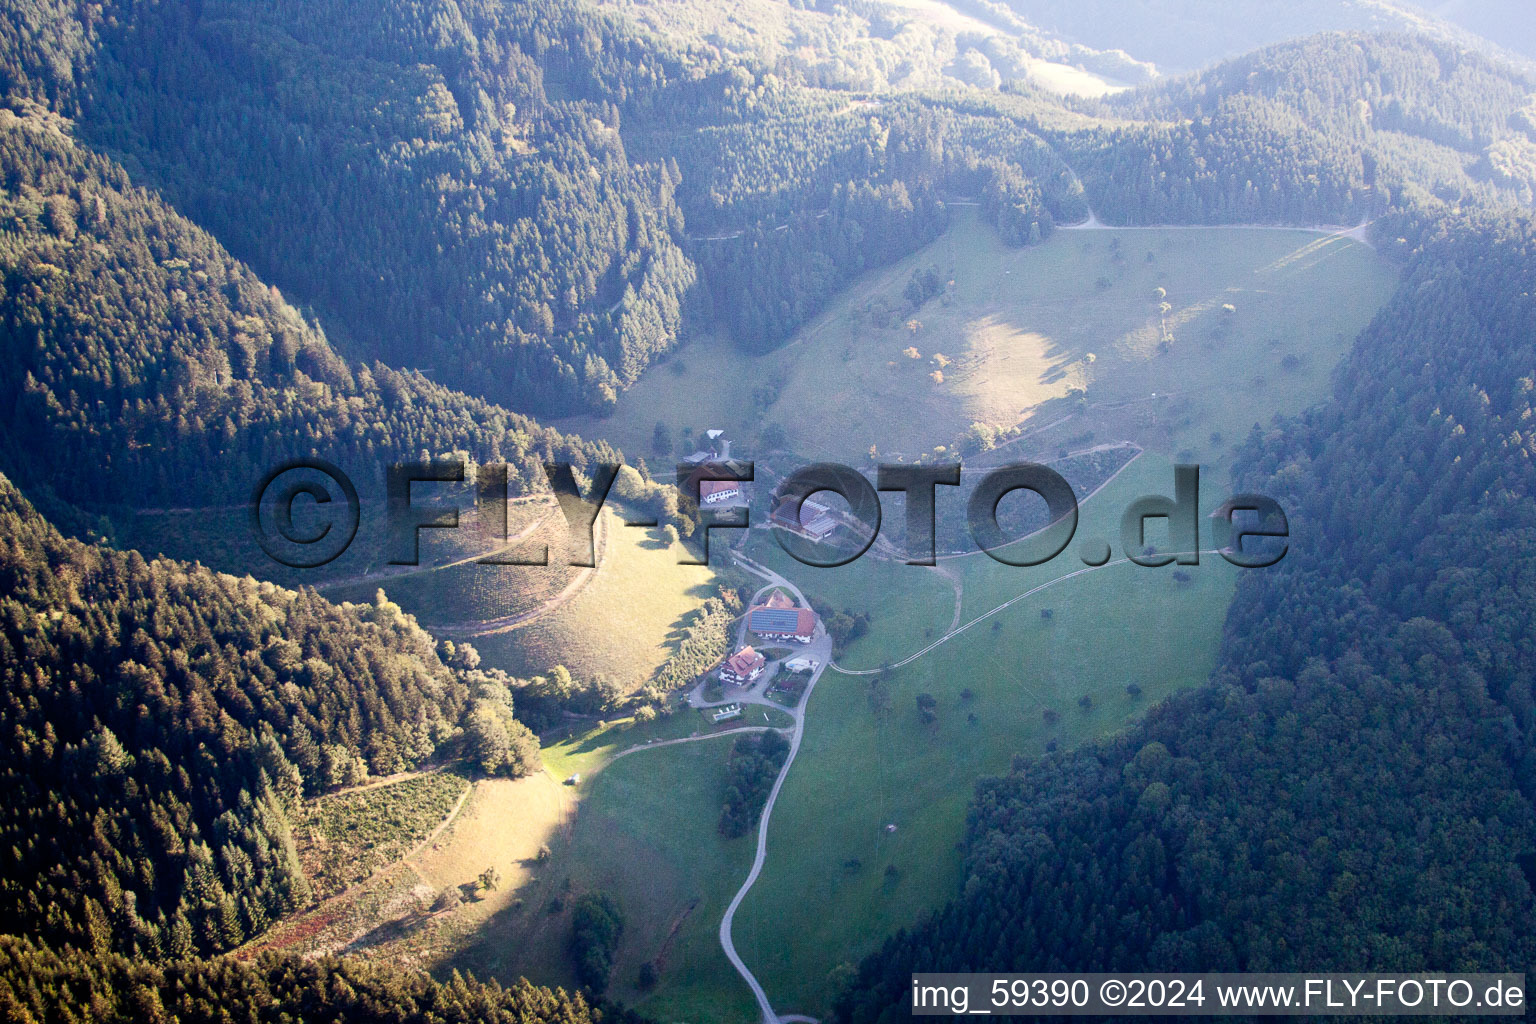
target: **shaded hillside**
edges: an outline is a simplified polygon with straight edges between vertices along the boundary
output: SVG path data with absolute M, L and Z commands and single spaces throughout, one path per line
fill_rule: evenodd
M 142 506 L 215 504 L 247 500 L 255 480 L 285 459 L 319 453 L 373 481 L 385 462 L 462 449 L 482 459 L 509 461 L 512 493 L 543 487 L 542 457 L 581 462 L 604 453 L 513 413 L 377 362 L 361 366 L 341 359 L 321 332 L 202 230 L 132 183 L 121 168 L 73 143 L 58 118 L 23 104 L 21 116 L 0 109 L 0 346 L 0 399 L 6 469 L 29 486 L 49 486 L 67 501 Z
M 686 337 L 690 325 L 723 326 L 754 350 L 779 345 L 855 275 L 911 252 L 943 228 L 946 198 L 979 199 L 1012 244 L 1027 244 L 1086 214 L 1077 180 L 1043 140 L 1005 113 L 917 99 L 886 107 L 815 88 L 807 78 L 682 50 L 579 4 L 546 2 L 509 13 L 478 2 L 442 10 L 404 0 L 355 5 L 129 4 L 89 17 L 28 0 L 10 0 L 8 32 L 0 33 L 0 82 L 19 111 L 44 108 L 73 120 L 60 131 L 126 169 L 118 180 L 148 188 L 323 322 L 348 360 L 419 369 L 436 381 L 531 412 L 603 411 L 654 360 Z
M 625 156 L 611 97 L 666 73 L 653 51 L 613 37 L 603 20 L 565 4 L 521 5 L 515 14 L 490 4 L 438 5 L 392 0 L 366 4 L 126 3 L 80 16 L 16 1 L 14 50 L 4 55 L 11 92 L 43 100 L 79 123 L 81 136 L 129 164 L 138 183 L 153 186 L 267 279 L 320 312 L 362 357 L 431 368 L 443 382 L 535 411 L 601 406 L 674 341 L 693 271 L 676 246 L 677 219 L 665 168 L 634 166 Z
M 1262 50 L 1204 72 L 1109 100 L 1099 110 L 1116 120 L 1081 126 L 1068 122 L 1051 132 L 1081 176 L 1094 211 L 1110 223 L 1355 223 L 1383 212 L 1391 204 L 1485 200 L 1530 202 L 1536 177 L 1536 118 L 1531 117 L 1531 85 L 1512 71 L 1477 55 L 1417 37 L 1327 34 Z

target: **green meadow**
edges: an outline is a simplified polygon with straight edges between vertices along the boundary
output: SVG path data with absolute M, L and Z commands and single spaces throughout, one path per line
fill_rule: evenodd
M 631 718 L 623 718 L 586 728 L 574 729 L 566 736 L 554 739 L 545 736 L 540 757 L 547 770 L 561 780 L 575 774 L 593 776 L 618 754 L 625 750 L 647 744 L 707 735 L 748 726 L 788 727 L 794 723 L 788 713 L 756 704 L 745 706 L 743 714 L 739 718 L 717 725 L 708 720 L 704 711 L 683 708 L 647 723 L 640 723 Z
M 595 540 L 599 567 L 590 571 L 564 564 L 554 554 L 548 567 L 477 564 L 473 561 L 336 589 L 330 596 L 343 600 L 370 600 L 377 587 L 436 634 L 474 645 L 486 663 L 524 678 L 545 673 L 562 663 L 580 680 L 606 674 L 628 690 L 646 680 L 671 654 L 682 628 L 713 590 L 714 574 L 708 567 L 678 564 L 679 551 L 656 529 L 626 528 L 612 510 L 605 507 Z M 559 544 L 563 527 L 545 531 L 539 537 Z
M 771 821 L 767 867 L 738 914 L 737 947 L 783 1012 L 826 1013 L 829 971 L 842 961 L 856 962 L 887 934 L 946 902 L 960 888 L 960 857 L 955 848 L 976 778 L 1007 771 L 1013 755 L 1040 756 L 1052 742 L 1063 748 L 1124 728 L 1164 696 L 1204 681 L 1213 665 L 1237 571 L 1217 555 L 1203 555 L 1199 566 L 1182 567 L 1188 582 L 1174 579 L 1178 566 L 1156 568 L 1113 563 L 1071 578 L 1061 578 L 1084 567 L 1073 546 L 1044 566 L 1021 568 L 999 564 L 983 553 L 951 561 L 963 585 L 962 621 L 970 621 L 1044 584 L 1046 588 L 988 617 L 872 686 L 875 676 L 829 673 L 809 699 L 805 740 Z M 1118 538 L 1119 514 L 1138 495 L 1172 492 L 1172 466 L 1160 457 L 1146 455 L 1082 508 L 1078 537 Z M 927 573 L 917 566 L 871 566 L 865 604 L 879 614 L 908 591 L 890 584 L 896 572 Z M 917 634 L 886 647 L 884 661 L 898 662 L 932 642 Z M 924 723 L 917 702 L 919 693 L 935 698 L 935 721 Z M 1212 491 L 1202 496 L 1206 511 L 1225 496 Z M 949 619 L 952 598 L 932 617 Z M 814 587 L 819 570 L 804 570 Z
M 565 603 L 517 628 L 469 639 L 489 663 L 521 676 L 540 674 L 561 663 L 579 678 L 607 675 L 628 689 L 646 680 L 672 653 L 675 639 L 691 615 L 713 591 L 713 574 L 708 567 L 678 564 L 679 550 L 667 544 L 660 530 L 625 528 L 610 511 L 603 512 L 608 540 L 598 566 Z M 498 586 L 516 588 L 516 568 L 480 567 L 490 570 L 500 569 Z
M 521 975 L 547 983 L 574 986 L 575 976 L 566 945 L 570 930 L 570 904 L 580 893 L 598 889 L 612 894 L 621 905 L 625 926 L 608 992 L 657 1020 L 713 1020 L 749 1023 L 756 1014 L 751 994 L 724 956 L 718 942 L 719 919 L 751 863 L 756 835 L 727 840 L 716 831 L 733 736 L 721 735 L 704 740 L 634 753 L 612 762 L 584 782 L 575 815 L 550 839 L 551 860 L 538 871 L 548 882 L 535 902 L 491 916 L 452 965 L 510 981 Z M 651 991 L 637 985 L 640 966 L 648 961 L 656 967 L 661 982 Z
M 1395 273 L 1365 245 L 1344 237 L 1286 228 L 1060 230 L 1042 246 L 1006 248 L 971 208 L 956 209 L 951 230 L 920 251 L 853 284 L 779 350 L 749 356 L 723 338 L 697 338 L 622 396 L 609 418 L 573 418 L 559 424 L 655 462 L 653 427 L 666 422 L 676 438 L 684 427 L 727 429 L 745 458 L 771 423 L 800 457 L 866 461 L 871 445 L 883 456 L 911 458 L 954 443 L 974 423 L 1039 426 L 1069 417 L 1100 440 L 1130 440 L 1176 452 L 1301 408 L 1323 397 L 1330 369 L 1385 300 Z M 953 285 L 948 295 L 911 310 L 901 293 L 913 272 L 933 266 Z
M 697 340 L 623 396 L 612 417 L 561 424 L 650 458 L 653 426 L 727 429 L 744 458 L 769 423 L 782 428 L 794 461 L 832 458 L 867 466 L 872 445 L 881 459 L 942 455 L 973 422 L 1022 427 L 1027 439 L 967 462 L 969 468 L 1129 440 L 1146 450 L 1083 505 L 1075 541 L 1051 563 L 1026 569 L 1002 564 L 979 552 L 920 568 L 868 555 L 838 570 L 800 566 L 760 529 L 746 540 L 748 552 L 830 606 L 870 615 L 868 631 L 837 656 L 846 673 L 828 671 L 808 701 L 805 739 L 771 819 L 767 867 L 735 918 L 735 943 L 781 1013 L 826 1014 L 833 970 L 868 953 L 892 930 L 914 922 L 959 891 L 964 815 L 978 777 L 1006 771 L 1015 755 L 1034 757 L 1122 730 L 1168 694 L 1203 683 L 1212 669 L 1238 571 L 1211 553 L 1193 567 L 1113 564 L 1083 572 L 1080 543 L 1107 540 L 1120 558 L 1120 515 L 1137 496 L 1173 493 L 1173 462 L 1200 462 L 1202 514 L 1226 498 L 1231 449 L 1251 428 L 1324 398 L 1332 368 L 1389 293 L 1395 273 L 1364 244 L 1296 229 L 1185 229 L 1060 231 L 1044 245 L 1013 251 L 963 209 L 949 232 L 922 252 L 857 282 L 780 351 L 748 357 L 719 339 Z M 630 897 L 626 912 L 644 938 L 626 939 L 615 989 L 661 1020 L 744 1020 L 754 1016 L 747 992 L 719 953 L 714 930 L 751 857 L 713 835 L 717 809 L 702 781 L 724 766 L 724 742 L 714 762 L 699 743 L 641 753 L 609 766 L 585 788 L 572 840 L 573 866 L 593 857 L 591 882 L 621 890 L 654 883 L 659 895 Z M 954 283 L 950 295 L 875 328 L 869 311 L 896 303 L 913 270 L 936 264 Z M 668 967 L 654 992 L 626 991 L 636 967 L 673 928 L 696 959 Z M 559 951 L 537 942 L 510 963 L 539 980 L 558 980 Z M 602 828 L 608 853 L 582 846 L 585 827 Z M 965 623 L 973 624 L 904 666 L 893 667 Z M 1167 547 L 1154 521 L 1148 542 Z M 675 801 L 651 786 L 677 785 Z M 1214 546 L 1202 515 L 1202 546 Z

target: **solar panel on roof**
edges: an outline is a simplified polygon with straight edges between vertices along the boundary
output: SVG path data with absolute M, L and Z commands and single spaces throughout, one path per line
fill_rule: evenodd
M 759 608 L 752 612 L 750 618 L 750 628 L 755 631 L 770 632 L 793 633 L 797 631 L 799 623 L 799 610 L 794 608 Z

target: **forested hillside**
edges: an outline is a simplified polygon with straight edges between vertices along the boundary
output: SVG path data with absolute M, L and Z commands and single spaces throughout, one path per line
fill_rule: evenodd
M 630 34 L 618 23 L 573 5 L 539 4 L 512 21 L 493 6 L 468 5 L 435 19 L 426 6 L 383 0 L 362 8 L 303 5 L 140 6 L 69 28 L 29 7 L 14 18 L 3 61 L 6 90 L 30 121 L 39 103 L 74 120 L 73 140 L 123 163 L 122 172 L 81 151 L 117 193 L 152 185 L 154 218 L 188 216 L 290 298 L 317 312 L 341 354 L 370 368 L 365 393 L 394 366 L 531 413 L 609 408 L 649 363 L 699 328 L 722 327 L 754 351 L 777 346 L 858 273 L 902 257 L 943 230 L 948 202 L 979 202 L 1007 240 L 1026 245 L 1094 211 L 1110 223 L 1351 223 L 1380 211 L 1402 189 L 1426 191 L 1447 202 L 1500 193 L 1528 199 L 1536 178 L 1536 125 L 1524 80 L 1480 56 L 1412 37 L 1327 36 L 1274 48 L 1168 85 L 1083 107 L 1087 118 L 1025 88 L 1017 98 L 981 92 L 884 100 L 857 98 Z M 159 254 L 137 288 L 198 296 L 175 276 L 186 256 Z M 89 236 L 124 231 L 90 202 L 69 219 Z M 43 217 L 18 210 L 18 228 L 62 232 L 63 203 Z M 225 288 L 232 317 L 262 315 Z M 439 391 L 425 404 L 473 406 Z M 229 354 L 235 376 L 252 357 Z M 460 437 L 428 448 L 465 447 Z
M 1236 604 L 1229 626 L 1230 658 L 1246 683 L 1269 674 L 1295 675 L 1314 658 L 1341 658 L 1378 624 L 1418 623 L 1433 650 L 1498 703 L 1509 737 L 1498 745 L 1525 796 L 1536 799 L 1536 649 L 1536 610 L 1530 586 L 1536 563 L 1536 435 L 1531 427 L 1536 414 L 1536 336 L 1536 224 L 1528 214 L 1504 215 L 1481 209 L 1458 217 L 1396 217 L 1385 229 L 1403 235 L 1418 254 L 1396 299 L 1360 338 L 1356 354 L 1339 381 L 1337 401 L 1248 443 L 1246 479 L 1292 508 L 1320 541 L 1287 558 L 1284 570 L 1251 600 Z
M 155 959 L 234 948 L 310 898 L 289 834 L 289 817 L 302 795 L 417 766 L 453 734 L 468 699 L 467 686 L 438 660 L 433 639 L 391 605 L 333 606 L 315 595 L 62 538 L 0 477 L 0 618 L 4 703 L 0 771 L 8 797 L 0 809 L 0 930 Z
M 1009 245 L 1037 243 L 1050 235 L 1056 223 L 1079 222 L 1088 215 L 1080 184 L 1056 152 L 1026 125 L 982 103 L 918 100 L 808 108 L 790 103 L 783 88 L 767 81 L 740 89 L 741 120 L 691 133 L 660 132 L 645 142 L 679 162 L 683 180 L 677 196 L 692 228 L 690 249 L 700 266 L 716 311 L 738 342 L 755 351 L 780 345 L 842 287 L 867 270 L 889 263 L 931 241 L 947 225 L 947 202 L 980 203 Z M 798 99 L 814 103 L 815 95 L 801 92 Z
M 1192 76 L 1107 100 L 1099 107 L 1104 123 L 1079 127 L 1068 122 L 1051 133 L 1080 175 L 1095 212 L 1111 223 L 1354 223 L 1382 212 L 1390 203 L 1508 199 L 1530 203 L 1536 175 L 1536 120 L 1529 115 L 1532 88 L 1519 74 L 1480 55 L 1418 37 L 1334 34 L 1268 48 Z
M 606 674 L 557 669 L 524 681 L 428 634 L 384 595 L 359 605 L 65 537 L 22 494 L 67 526 L 136 509 L 242 508 L 256 480 L 285 460 L 318 454 L 374 480 L 382 463 L 455 452 L 508 464 L 514 494 L 543 488 L 542 461 L 616 461 L 614 449 L 540 426 L 531 416 L 610 413 L 647 369 L 707 332 L 759 355 L 785 343 L 865 274 L 933 244 L 967 205 L 1009 246 L 1037 245 L 1066 223 L 1353 225 L 1404 272 L 1398 294 L 1358 340 L 1323 408 L 1257 431 L 1241 446 L 1237 486 L 1276 497 L 1291 516 L 1292 554 L 1238 586 L 1216 674 L 1110 740 L 1028 761 L 979 786 L 965 839 L 966 881 L 946 910 L 891 939 L 843 992 L 835 1019 L 874 1022 L 902 1013 L 912 970 L 1521 970 L 1536 955 L 1536 512 L 1536 221 L 1536 98 L 1522 71 L 1440 37 L 1328 33 L 1109 98 L 1069 100 L 971 61 L 933 91 L 856 93 L 833 53 L 762 62 L 703 33 L 666 39 L 585 0 L 107 0 L 0 0 L 0 784 L 0 1015 L 21 1020 L 603 1020 L 577 996 L 375 970 L 351 960 L 218 959 L 314 901 L 290 831 L 303 799 L 452 756 L 490 775 L 521 776 L 541 768 L 528 723 L 578 734 L 626 698 Z M 852 340 L 809 399 L 849 408 L 852 359 L 866 322 L 884 332 L 900 295 L 889 368 L 926 358 L 916 339 L 954 284 L 936 259 L 848 314 Z M 671 628 L 641 725 L 722 656 L 737 599 L 728 593 Z M 709 827 L 749 834 L 789 752 L 770 732 L 740 745 Z M 646 576 L 608 612 L 549 633 L 548 662 L 652 594 Z M 784 383 L 733 370 L 716 383 L 762 414 Z M 1046 0 L 955 6 L 1005 26 Z M 1293 323 L 1274 323 L 1276 360 L 1312 354 Z M 586 896 L 551 869 L 547 920 Z M 898 36 L 905 25 L 860 0 L 848 17 Z M 650 977 L 703 896 L 674 909 Z M 520 604 L 496 643 L 532 649 Z M 1076 337 L 1049 352 L 1041 381 L 1078 358 Z M 952 357 L 934 350 L 920 386 L 942 386 Z M 1086 390 L 1072 389 L 1058 423 L 1092 414 Z M 972 423 L 976 437 L 1020 436 L 1012 423 Z M 674 453 L 670 420 L 657 422 L 656 458 Z M 957 575 L 955 625 L 977 599 Z M 614 495 L 655 498 L 632 471 Z M 1148 277 L 1137 319 L 1168 294 Z
M 128 163 L 140 185 L 152 185 L 265 278 L 321 313 L 357 355 L 435 370 L 436 379 L 480 395 L 510 396 L 528 412 L 601 405 L 674 341 L 693 270 L 676 246 L 677 220 L 665 167 L 632 165 L 626 158 L 610 97 L 663 74 L 651 52 L 614 38 L 601 21 L 570 5 L 437 5 L 390 0 L 370 4 L 122 4 L 79 19 L 75 59 L 27 59 L 46 47 L 23 35 L 15 53 L 4 55 L 9 91 L 47 100 L 78 122 L 82 138 Z M 29 6 L 18 25 L 50 19 Z
M 305 1022 L 332 1024 L 364 1020 L 378 1024 L 603 1024 L 640 1020 L 629 1013 L 595 1008 L 580 994 L 569 995 L 520 981 L 514 985 L 483 984 L 457 975 L 447 982 L 435 982 L 423 974 L 407 974 L 369 966 L 358 958 L 312 960 L 267 956 L 251 964 L 233 959 L 179 961 L 165 966 L 147 965 L 119 955 L 94 956 L 61 955 L 6 936 L 0 939 L 0 1013 L 18 1024 L 61 1024 L 85 1020 L 107 1024 L 226 1024 L 287 1024 L 301 1006 Z
M 856 274 L 905 255 L 943 229 L 946 201 L 982 201 L 1006 238 L 1024 245 L 1087 215 L 1083 197 L 1110 223 L 1352 223 L 1383 208 L 1393 188 L 1422 188 L 1447 201 L 1500 191 L 1528 199 L 1536 182 L 1536 121 L 1517 73 L 1446 43 L 1405 37 L 1328 36 L 1272 48 L 1187 79 L 1084 107 L 1093 117 L 1066 117 L 1059 101 L 1030 93 L 1025 103 L 983 92 L 876 100 L 816 87 L 808 74 L 780 73 L 666 43 L 578 5 L 540 2 L 513 19 L 494 5 L 471 3 L 443 10 L 398 0 L 358 5 L 133 5 L 109 16 L 84 18 L 11 0 L 16 13 L 0 46 L 5 91 L 76 120 L 76 138 L 113 157 L 290 297 L 317 311 L 347 358 L 424 370 L 433 380 L 535 413 L 609 408 L 648 365 L 696 330 L 722 326 L 756 351 L 779 344 Z
M 343 395 L 413 391 L 464 419 L 498 415 L 412 378 L 383 385 L 391 366 L 532 413 L 608 408 L 650 362 L 685 338 L 691 325 L 722 326 L 754 350 L 778 345 L 856 274 L 908 254 L 943 229 L 945 200 L 983 201 L 1007 239 L 1025 245 L 1086 214 L 1076 176 L 1030 127 L 996 110 L 922 100 L 869 104 L 702 54 L 683 54 L 573 4 L 524 5 L 516 19 L 493 5 L 466 4 L 446 12 L 400 0 L 367 5 L 130 5 L 95 17 L 14 0 L 0 44 L 0 83 L 26 128 L 45 110 L 69 119 L 11 143 L 17 201 L 15 247 L 50 250 L 45 262 L 76 278 L 85 260 L 132 261 L 130 296 L 171 322 L 161 329 L 198 362 L 188 373 L 219 386 L 225 360 L 235 380 L 284 373 L 283 352 L 315 348 L 303 325 L 242 330 L 239 318 L 282 319 L 249 295 L 261 281 L 317 315 L 348 365 L 367 366 L 367 380 L 336 382 L 342 365 L 329 355 L 297 368 Z M 183 223 L 165 227 L 187 253 L 163 240 L 119 253 L 148 222 L 185 217 L 211 232 L 217 245 Z M 250 417 L 200 408 L 187 434 L 239 432 Z M 58 178 L 99 177 L 84 205 L 57 201 L 42 215 Z M 222 355 L 182 334 L 253 335 Z M 54 396 L 73 419 L 118 415 L 118 395 L 83 413 Z M 420 447 L 475 447 L 438 424 Z M 264 333 L 282 336 L 277 367 L 263 366 Z M 113 215 L 113 193 L 139 210 L 134 221 Z M 11 300 L 27 306 L 40 300 L 36 284 Z M 110 251 L 73 246 L 75 230 Z
M 349 362 L 339 356 L 322 333 L 208 235 L 130 181 L 123 169 L 71 142 L 60 119 L 27 105 L 20 115 L 0 110 L 0 269 L 5 287 L 0 296 L 0 384 L 6 469 L 29 485 L 48 485 L 68 501 L 142 506 L 213 504 L 246 500 L 256 479 L 285 459 L 318 453 L 376 479 L 383 462 L 463 449 L 482 459 L 508 461 L 513 493 L 544 486 L 537 463 L 546 456 L 579 462 L 604 453 L 491 404 L 449 391 L 413 371 Z
M 1223 662 L 1206 688 L 1167 703 L 1120 740 L 1031 763 L 980 787 L 970 822 L 965 891 L 937 918 L 895 938 L 864 966 L 838 1006 L 838 1020 L 871 1021 L 904 1000 L 911 970 L 1222 970 L 1431 969 L 1519 970 L 1533 955 L 1532 678 L 1530 581 L 1536 571 L 1530 424 L 1536 391 L 1530 379 L 1536 227 L 1528 215 L 1484 212 L 1460 220 L 1405 214 L 1389 223 L 1416 252 L 1399 295 L 1361 338 L 1328 406 L 1249 438 L 1238 484 L 1276 497 L 1290 515 L 1294 551 L 1275 571 L 1245 577 L 1229 617 Z

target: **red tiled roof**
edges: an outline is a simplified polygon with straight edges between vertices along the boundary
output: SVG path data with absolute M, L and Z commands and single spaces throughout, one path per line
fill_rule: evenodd
M 699 484 L 701 500 L 714 494 L 735 491 L 739 491 L 741 482 L 725 480 L 703 480 Z
M 795 607 L 793 600 L 789 597 L 781 590 L 776 589 L 768 598 L 763 607 L 774 608 L 791 608 Z
M 748 645 L 728 658 L 725 664 L 725 668 L 738 677 L 746 677 L 765 663 L 765 657 Z

